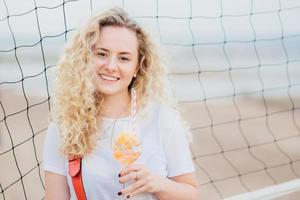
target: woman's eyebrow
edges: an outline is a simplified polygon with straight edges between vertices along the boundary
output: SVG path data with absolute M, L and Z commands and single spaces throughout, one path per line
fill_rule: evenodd
M 110 52 L 111 51 L 102 47 L 95 47 L 95 50 L 102 50 L 106 52 Z M 118 53 L 122 55 L 129 54 L 127 55 L 132 55 L 132 53 L 127 51 L 121 51 L 123 52 Z
M 123 52 L 120 52 L 120 54 L 125 55 L 123 54 L 127 55 L 125 54 L 132 55 L 130 52 L 125 52 L 127 51 Z
M 94 47 L 95 50 L 102 50 L 108 52 L 109 52 L 109 50 L 104 48 L 98 47 Z

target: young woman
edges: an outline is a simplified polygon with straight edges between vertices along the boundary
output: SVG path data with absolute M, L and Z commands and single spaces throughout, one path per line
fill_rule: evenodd
M 72 180 L 68 172 L 69 166 L 68 157 L 81 158 L 82 183 L 86 198 L 90 200 L 135 199 L 149 200 L 154 199 L 191 200 L 199 198 L 199 192 L 186 136 L 187 130 L 177 110 L 169 105 L 164 83 L 166 76 L 155 49 L 146 32 L 121 9 L 114 8 L 90 19 L 84 28 L 76 33 L 67 48 L 57 68 L 58 72 L 53 95 L 53 104 L 51 112 L 51 118 L 45 142 L 43 167 L 45 172 L 46 200 L 53 199 L 57 200 L 76 199 L 76 194 Z M 114 155 L 113 139 L 121 132 L 129 132 L 134 130 L 140 138 L 139 145 L 140 153 L 134 162 L 123 165 L 119 163 Z

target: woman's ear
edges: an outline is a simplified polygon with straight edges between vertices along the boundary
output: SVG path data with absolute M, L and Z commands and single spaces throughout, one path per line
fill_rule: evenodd
M 136 78 L 140 67 L 141 66 L 137 65 L 136 69 L 135 69 L 133 77 Z

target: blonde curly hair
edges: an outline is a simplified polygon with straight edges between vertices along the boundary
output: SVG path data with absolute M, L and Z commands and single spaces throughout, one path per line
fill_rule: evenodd
M 61 58 L 57 67 L 57 76 L 55 82 L 53 93 L 51 113 L 50 118 L 55 122 L 58 127 L 62 141 L 60 148 L 60 152 L 65 155 L 69 155 L 77 157 L 81 157 L 92 152 L 96 145 L 97 138 L 99 137 L 99 133 L 103 100 L 103 96 L 100 92 L 96 90 L 91 78 L 93 74 L 90 63 L 94 55 L 92 48 L 99 37 L 102 27 L 111 26 L 124 27 L 135 32 L 138 42 L 138 64 L 139 69 L 136 78 L 133 79 L 128 89 L 135 87 L 138 96 L 137 103 L 137 107 L 140 111 L 149 101 L 152 98 L 161 102 L 168 98 L 165 90 L 166 78 L 166 71 L 162 65 L 157 52 L 147 33 L 133 20 L 128 16 L 126 12 L 119 8 L 114 8 L 99 15 L 92 17 L 83 28 L 77 31 L 66 48 Z

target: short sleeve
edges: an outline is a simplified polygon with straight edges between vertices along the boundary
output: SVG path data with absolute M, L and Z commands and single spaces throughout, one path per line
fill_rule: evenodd
M 187 133 L 188 129 L 186 128 L 184 123 L 181 117 L 179 112 L 171 109 L 163 109 L 160 118 L 160 125 L 162 133 L 162 139 L 164 152 L 166 157 L 168 177 L 172 177 L 188 173 L 194 172 L 195 170 L 193 163 L 188 141 L 187 137 Z
M 44 171 L 48 171 L 62 175 L 66 176 L 67 175 L 66 166 L 65 168 L 66 159 L 64 156 L 59 153 L 59 148 L 60 142 L 59 131 L 57 127 L 54 123 L 50 123 L 48 127 L 48 128 L 45 139 L 43 155 L 43 167 Z

